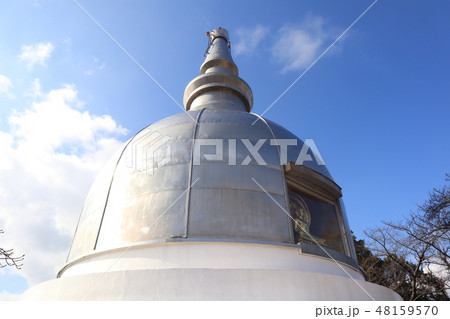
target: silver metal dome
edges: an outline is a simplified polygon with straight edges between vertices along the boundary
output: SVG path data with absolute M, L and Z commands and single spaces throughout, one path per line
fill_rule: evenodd
M 127 142 L 111 159 L 94 183 L 86 199 L 68 258 L 69 264 L 95 251 L 110 250 L 125 246 L 146 244 L 164 241 L 228 241 L 266 243 L 272 245 L 297 245 L 294 226 L 289 214 L 290 208 L 288 195 L 289 179 L 300 177 L 299 183 L 303 185 L 319 185 L 325 194 L 339 193 L 330 197 L 337 202 L 341 235 L 345 248 L 341 253 L 346 262 L 356 267 L 355 256 L 339 192 L 326 167 L 315 161 L 306 161 L 301 166 L 308 173 L 290 173 L 288 163 L 295 163 L 305 144 L 293 134 L 279 125 L 249 112 L 253 102 L 253 97 L 249 86 L 237 76 L 237 68 L 230 56 L 227 31 L 219 28 L 210 34 L 212 48 L 201 70 L 201 75 L 188 85 L 184 100 L 188 111 L 166 118 L 143 129 Z M 281 150 L 279 145 L 271 145 L 269 141 L 283 139 L 296 140 L 297 146 L 288 146 L 286 162 L 280 161 Z M 249 150 L 248 145 L 259 145 L 257 152 L 263 160 L 263 165 Z M 305 253 L 310 245 L 305 244 Z

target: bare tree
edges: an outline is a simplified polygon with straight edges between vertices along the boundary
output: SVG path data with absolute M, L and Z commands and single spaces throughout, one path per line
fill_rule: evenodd
M 405 225 L 408 229 L 408 233 L 412 236 L 430 245 L 436 256 L 435 262 L 450 272 L 450 187 L 446 185 L 439 189 L 434 189 L 429 195 L 429 199 L 422 204 L 417 206 L 419 209 L 417 213 L 411 214 L 409 222 Z M 446 173 L 446 182 L 450 181 L 450 175 Z
M 6 249 L 0 248 L 0 268 L 3 268 L 7 266 L 12 266 L 18 268 L 16 269 L 21 269 L 22 263 L 24 259 L 24 255 L 18 257 L 12 256 L 15 254 L 14 253 L 13 249 Z M 2 234 L 4 230 L 0 230 L 0 234 Z
M 366 231 L 366 235 L 373 241 L 369 246 L 373 253 L 383 261 L 383 275 L 387 278 L 386 281 L 388 287 L 398 292 L 405 300 L 420 300 L 422 296 L 432 294 L 441 293 L 444 287 L 438 287 L 437 292 L 435 287 L 429 285 L 427 281 L 427 276 L 424 276 L 425 271 L 432 261 L 432 257 L 429 245 L 412 239 L 401 232 L 401 230 L 395 229 L 392 224 L 385 223 L 386 227 L 382 227 L 375 229 Z
M 384 226 L 364 232 L 373 242 L 368 246 L 372 252 L 384 262 L 391 262 L 390 268 L 383 269 L 384 274 L 392 276 L 397 275 L 396 269 L 404 272 L 403 279 L 399 277 L 397 282 L 391 281 L 388 286 L 401 294 L 404 299 L 413 300 L 449 300 L 447 292 L 450 287 L 450 202 L 450 190 L 447 185 L 440 189 L 433 189 L 427 201 L 423 204 L 418 206 L 417 212 L 412 213 L 401 222 L 383 222 Z M 448 173 L 445 181 L 449 181 Z M 404 287 L 406 282 L 409 287 Z

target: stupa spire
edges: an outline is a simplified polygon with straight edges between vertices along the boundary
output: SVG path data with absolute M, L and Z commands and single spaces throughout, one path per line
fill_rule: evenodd
M 185 91 L 183 100 L 186 110 L 192 110 L 206 108 L 226 109 L 250 112 L 253 104 L 253 95 L 251 89 L 247 83 L 238 76 L 238 69 L 232 58 L 230 48 L 229 35 L 226 29 L 219 27 L 218 29 L 208 32 L 209 42 L 205 60 L 200 69 L 200 75 L 190 82 L 187 86 Z
M 220 70 L 218 68 L 226 68 L 221 70 L 223 72 L 228 73 L 228 71 L 237 76 L 238 76 L 238 69 L 232 58 L 231 54 L 229 38 L 229 35 L 226 29 L 221 28 L 216 29 L 211 32 L 206 33 L 209 38 L 209 45 L 205 54 L 206 58 L 200 69 L 200 74 L 204 74 L 208 72 L 212 72 Z

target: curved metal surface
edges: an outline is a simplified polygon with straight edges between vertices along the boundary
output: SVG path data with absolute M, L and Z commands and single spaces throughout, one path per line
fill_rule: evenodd
M 286 214 L 289 210 L 286 181 L 279 146 L 273 140 L 290 139 L 298 144 L 287 147 L 287 161 L 295 162 L 305 143 L 283 127 L 269 120 L 255 121 L 259 116 L 247 112 L 253 100 L 250 88 L 228 67 L 233 63 L 228 49 L 222 45 L 229 40 L 222 28 L 213 39 L 214 45 L 202 68 L 202 75 L 189 84 L 184 98 L 189 100 L 187 107 L 194 106 L 192 110 L 163 119 L 142 130 L 120 149 L 97 178 L 87 197 L 73 242 L 68 261 L 74 261 L 92 252 L 109 250 L 135 243 L 180 238 L 193 238 L 209 240 L 254 241 L 294 244 L 292 224 Z M 328 169 L 316 161 L 306 161 L 304 165 L 331 179 Z M 345 230 L 352 257 L 355 258 L 345 213 L 342 209 Z M 202 85 L 211 85 L 211 89 L 201 92 Z M 239 86 L 245 84 L 247 89 L 238 91 Z M 219 85 L 206 79 L 215 79 Z
M 114 161 L 100 174 L 88 195 L 69 259 L 77 258 L 93 249 L 93 240 L 98 236 L 97 250 L 111 249 L 129 243 L 152 240 L 187 237 L 206 238 L 227 238 L 292 243 L 292 231 L 283 210 L 289 211 L 286 201 L 286 184 L 277 146 L 269 143 L 272 138 L 295 138 L 301 146 L 303 142 L 291 133 L 271 121 L 259 121 L 252 125 L 257 116 L 248 113 L 205 108 L 201 111 L 189 111 L 194 117 L 203 112 L 196 125 L 186 113 L 178 114 L 153 124 L 136 135 L 123 151 L 123 155 L 114 168 Z M 242 140 L 247 140 L 250 145 L 256 145 L 261 139 L 266 142 L 257 150 L 265 164 L 258 163 Z M 222 157 L 212 160 L 207 157 L 217 155 L 216 145 L 198 145 L 205 140 L 222 141 Z M 313 164 L 309 167 L 330 176 L 326 168 Z M 113 172 L 115 172 L 106 207 L 104 207 L 106 194 Z M 190 190 L 190 196 L 183 196 L 193 181 L 197 181 Z M 98 231 L 99 219 L 104 209 L 103 224 Z M 288 159 L 295 159 L 298 154 L 288 151 Z M 193 154 L 195 149 L 199 152 L 197 165 Z M 257 180 L 264 190 L 253 181 Z
M 125 143 L 111 158 L 96 178 L 89 191 L 82 210 L 67 259 L 68 262 L 88 253 L 95 249 L 95 245 L 100 227 L 103 214 L 108 195 L 109 189 L 119 157 L 121 156 L 126 145 Z

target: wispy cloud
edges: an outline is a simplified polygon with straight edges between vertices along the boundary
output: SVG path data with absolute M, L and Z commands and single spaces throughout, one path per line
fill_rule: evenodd
M 233 50 L 233 53 L 237 55 L 244 54 L 250 55 L 256 50 L 261 42 L 267 35 L 270 29 L 261 25 L 258 25 L 252 28 L 241 28 L 236 30 L 235 35 L 238 41 L 232 46 Z
M 12 82 L 7 76 L 1 75 L 0 76 L 0 96 L 2 95 L 6 96 L 10 98 L 12 98 L 15 96 L 11 93 L 10 89 L 12 88 Z
M 96 71 L 104 69 L 106 66 L 106 62 L 102 62 L 100 65 L 100 62 L 98 58 L 94 57 L 93 60 L 93 66 L 89 69 L 83 72 L 84 75 L 88 76 L 93 75 Z
M 42 96 L 42 87 L 39 79 L 37 78 L 33 80 L 30 87 L 24 94 L 35 99 L 41 96 Z
M 46 65 L 46 61 L 50 58 L 53 51 L 54 47 L 49 41 L 45 43 L 40 43 L 29 45 L 23 45 L 21 48 L 21 54 L 19 55 L 19 59 L 24 62 L 30 67 L 32 67 L 37 64 L 44 66 Z
M 301 25 L 297 26 L 285 26 L 278 31 L 278 38 L 271 50 L 272 55 L 277 63 L 281 64 L 283 72 L 291 70 L 299 70 L 308 66 L 318 56 L 328 40 L 332 39 L 335 34 L 330 28 L 325 29 L 323 18 L 317 16 L 309 15 Z
M 41 8 L 41 4 L 39 0 L 31 0 L 31 5 L 38 8 Z
M 66 85 L 48 92 L 40 92 L 39 80 L 34 80 L 32 87 L 34 101 L 24 111 L 16 112 L 8 118 L 10 127 L 7 131 L 0 131 L 0 148 L 2 152 L 0 159 L 0 226 L 5 232 L 2 238 L 2 246 L 13 248 L 17 254 L 25 254 L 24 266 L 19 274 L 26 277 L 30 285 L 53 278 L 64 263 L 85 196 L 96 174 L 105 162 L 122 143 L 119 138 L 128 132 L 109 115 L 94 115 L 83 109 L 75 87 L 71 85 Z

